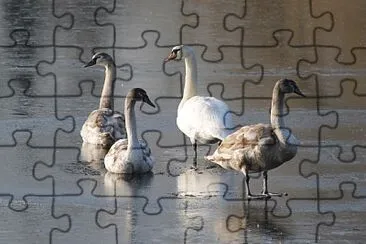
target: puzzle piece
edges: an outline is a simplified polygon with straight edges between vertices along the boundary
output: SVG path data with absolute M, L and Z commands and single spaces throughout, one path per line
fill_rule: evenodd
M 172 46 L 162 46 L 158 44 L 161 37 L 160 33 L 149 31 L 144 31 L 141 36 L 145 43 L 142 47 L 132 48 L 119 47 L 115 48 L 116 57 L 115 61 L 117 65 L 125 63 L 126 61 L 134 68 L 131 71 L 131 77 L 128 82 L 123 83 L 123 85 L 115 85 L 115 93 L 124 95 L 125 97 L 131 88 L 139 87 L 147 91 L 150 98 L 154 100 L 159 97 L 171 96 L 172 92 L 178 90 L 181 85 L 178 78 L 173 78 L 166 75 L 163 69 L 163 59 L 170 53 Z M 159 112 L 159 107 L 145 111 L 147 112 L 154 113 Z M 111 49 L 98 48 L 95 50 L 110 53 Z M 160 89 L 155 89 L 156 87 L 160 87 Z M 144 57 L 142 58 L 135 58 L 137 57 Z M 144 106 L 144 108 L 148 106 Z
M 84 164 L 80 163 L 81 159 L 80 154 L 80 148 L 76 147 L 55 147 L 54 150 L 53 160 L 41 161 L 37 162 L 34 166 L 34 177 L 40 181 L 43 181 L 51 177 L 54 182 L 55 186 L 55 194 L 59 195 L 76 194 L 80 191 L 80 187 L 77 186 L 76 183 L 84 179 L 96 179 L 100 177 L 105 171 L 102 166 L 99 166 L 100 171 L 96 169 L 98 169 L 98 162 L 103 163 L 99 161 L 92 165 Z
M 193 15 L 197 16 L 197 23 L 195 26 L 187 25 L 182 26 L 182 43 L 187 44 L 205 46 L 201 58 L 206 61 L 220 61 L 224 59 L 221 46 L 241 46 L 243 32 L 234 30 L 229 31 L 224 24 L 225 19 L 228 14 L 242 15 L 245 8 L 245 0 L 238 1 L 234 0 L 222 2 L 220 1 L 207 1 L 187 0 L 182 2 L 183 4 L 182 11 L 184 15 Z
M 55 42 L 56 46 L 78 47 L 82 47 L 83 52 L 80 55 L 81 59 L 84 63 L 90 60 L 90 54 L 95 46 L 114 47 L 115 43 L 115 36 L 113 32 L 110 32 L 108 26 L 100 25 L 95 19 L 97 12 L 101 9 L 111 11 L 108 9 L 114 9 L 116 1 L 107 1 L 101 0 L 95 1 L 83 0 L 77 2 L 77 8 L 74 4 L 74 1 L 70 0 L 68 1 L 58 0 L 54 0 L 54 14 L 58 19 L 65 15 L 71 15 L 73 21 L 72 26 L 66 27 L 60 27 L 55 29 Z
M 114 210 L 113 206 L 114 200 L 114 196 L 100 195 L 95 194 L 95 192 L 97 182 L 93 180 L 81 180 L 76 183 L 79 189 L 79 193 L 75 194 L 70 194 L 58 195 L 55 197 L 54 210 L 55 215 L 66 216 L 71 220 L 70 227 L 67 232 L 62 233 L 58 232 L 54 232 L 49 235 L 52 240 L 52 243 L 64 243 L 69 242 L 82 243 L 86 241 L 88 243 L 101 243 L 105 242 L 110 243 L 116 243 L 116 234 L 114 230 L 101 228 L 96 221 L 96 218 L 101 208 L 110 210 Z
M 158 174 L 150 173 L 142 175 L 124 175 L 107 172 L 104 176 L 104 183 L 107 189 L 113 189 L 115 193 L 117 198 L 122 197 L 126 197 L 143 198 L 146 202 L 142 210 L 145 214 L 152 215 L 157 215 L 163 211 L 161 204 L 162 199 L 170 199 L 176 197 L 176 179 L 166 174 Z M 151 189 L 155 189 L 152 192 Z
M 316 98 L 308 98 L 300 99 L 293 97 L 289 97 L 286 102 L 288 109 L 288 115 L 285 116 L 286 127 L 290 129 L 293 134 L 298 138 L 300 142 L 299 145 L 306 147 L 317 147 L 321 146 L 322 129 L 327 128 L 331 134 L 332 132 L 333 134 L 339 122 L 339 113 L 333 110 L 325 111 L 318 107 L 319 105 L 319 100 Z M 311 118 L 311 123 L 307 120 L 301 119 L 306 117 Z M 303 110 L 302 109 L 303 107 L 308 108 Z
M 177 182 L 177 195 L 183 197 L 185 196 L 202 198 L 219 195 L 225 195 L 225 199 L 243 199 L 244 195 L 244 183 L 243 178 L 244 178 L 242 173 L 223 169 L 224 168 L 219 167 L 215 167 L 210 169 L 197 171 L 189 171 L 182 173 L 176 178 Z M 218 186 L 217 185 L 215 189 L 215 184 L 223 184 Z M 210 191 L 207 191 L 209 187 Z
M 69 131 L 73 129 L 73 120 L 69 116 L 61 119 L 56 116 L 51 116 L 56 112 L 55 98 L 51 97 L 31 97 L 25 94 L 25 92 L 29 86 L 28 81 L 15 79 L 8 82 L 8 86 L 13 92 L 13 96 L 7 96 L 0 98 L 1 102 L 0 108 L 1 120 L 0 122 L 3 129 L 2 136 L 0 139 L 0 145 L 7 145 L 12 144 L 13 140 L 11 137 L 12 133 L 17 130 L 30 130 L 32 134 L 31 143 L 38 146 L 48 146 L 53 145 L 53 137 L 56 131 L 59 130 Z
M 69 227 L 69 218 L 67 222 L 65 216 L 61 216 L 57 218 L 54 214 L 53 203 L 53 198 L 50 196 L 31 196 L 27 197 L 28 203 L 27 208 L 21 211 L 13 210 L 7 207 L 5 196 L 0 198 L 0 212 L 2 217 L 2 221 L 0 221 L 1 237 L 1 242 L 6 243 L 53 243 L 49 235 L 57 231 L 66 231 Z
M 183 242 L 181 241 L 187 242 L 187 235 L 193 232 L 199 231 L 202 229 L 203 221 L 199 216 L 193 216 L 185 212 L 187 207 L 184 199 L 163 199 L 160 201 L 163 211 L 156 214 L 145 214 L 143 210 L 147 203 L 145 198 L 133 197 L 117 197 L 114 212 L 101 211 L 97 217 L 101 226 L 106 229 L 115 229 L 118 234 L 118 239 L 117 243 L 146 243 Z M 144 233 L 151 233 L 151 235 L 147 235 Z
M 243 54 L 242 55 L 245 62 L 249 66 L 259 63 L 263 69 L 263 75 L 261 78 L 260 82 L 248 82 L 245 85 L 251 85 L 253 83 L 258 86 L 255 87 L 245 87 L 245 98 L 249 99 L 252 98 L 271 99 L 274 85 L 278 80 L 284 77 L 297 81 L 303 93 L 309 96 L 317 96 L 317 88 L 315 82 L 306 80 L 300 81 L 297 75 L 298 73 L 298 63 L 302 60 L 308 60 L 316 57 L 316 49 L 312 46 L 301 44 L 294 44 L 294 33 L 288 30 L 279 30 L 274 32 L 273 33 L 273 40 L 276 42 L 272 45 L 264 46 L 244 46 L 242 49 Z
M 22 131 L 14 131 L 12 135 L 12 142 L 7 145 L 0 145 L 0 156 L 2 159 L 2 168 L 0 176 L 0 196 L 10 196 L 9 204 L 9 208 L 15 211 L 20 211 L 28 208 L 28 198 L 35 195 L 52 195 L 52 182 L 48 180 L 44 183 L 39 182 L 33 178 L 33 164 L 37 161 L 42 160 L 47 161 L 52 159 L 52 147 L 37 147 L 31 144 L 30 142 L 33 132 L 24 130 Z
M 315 198 L 314 199 L 308 198 L 292 198 L 287 200 L 286 205 L 287 209 L 285 208 L 278 208 L 275 206 L 271 211 L 274 216 L 278 218 L 282 218 L 287 221 L 292 227 L 289 231 L 288 241 L 292 242 L 296 242 L 302 240 L 313 240 L 314 242 L 318 242 L 324 232 L 329 231 L 329 226 L 333 225 L 336 219 L 334 211 L 322 211 L 320 204 L 319 199 Z M 294 224 L 298 223 L 297 219 L 301 219 L 301 224 L 298 225 L 297 228 L 293 228 Z
M 271 242 L 275 241 L 282 242 L 286 241 L 289 237 L 289 231 L 286 225 L 274 217 L 269 213 L 269 209 L 273 206 L 274 200 L 266 200 L 262 201 L 251 202 L 243 201 L 243 215 L 232 214 L 226 217 L 226 228 L 228 232 L 242 234 L 243 243 L 252 243 Z
M 300 164 L 300 173 L 311 181 L 317 181 L 318 187 L 318 193 L 320 198 L 330 198 L 335 196 L 333 195 L 338 195 L 338 187 L 344 182 L 351 181 L 361 189 L 364 189 L 365 183 L 363 177 L 365 171 L 363 165 L 365 158 L 363 151 L 359 151 L 356 158 L 351 161 L 343 162 L 339 156 L 341 151 L 339 147 L 331 146 L 322 146 L 319 150 L 319 158 L 313 161 L 305 160 Z M 363 194 L 365 190 L 361 190 Z
M 338 48 L 338 53 L 335 59 L 339 62 L 355 62 L 356 58 L 353 51 L 358 48 L 366 48 L 366 39 L 364 31 L 364 27 L 366 23 L 364 19 L 358 16 L 362 16 L 366 8 L 365 2 L 361 0 L 355 0 L 344 2 L 337 4 L 332 4 L 332 1 L 323 1 L 315 0 L 310 2 L 313 12 L 316 16 L 327 14 L 331 14 L 333 22 L 331 30 L 323 31 L 316 31 L 316 44 L 321 45 L 334 46 Z
M 324 237 L 319 240 L 326 240 L 342 242 L 357 242 L 366 238 L 364 230 L 366 229 L 365 222 L 362 220 L 365 215 L 364 210 L 366 206 L 366 197 L 364 189 L 357 188 L 356 184 L 352 181 L 345 181 L 340 184 L 338 193 L 336 197 L 321 200 L 322 209 L 330 211 L 334 211 L 336 214 L 335 224 L 328 228 L 326 232 L 319 233 Z M 364 192 L 360 194 L 359 191 Z
M 197 22 L 197 17 L 192 15 L 188 15 L 182 12 L 183 5 L 183 1 L 157 0 L 146 1 L 138 0 L 127 0 L 129 1 L 117 2 L 116 1 L 111 11 L 101 7 L 96 13 L 95 20 L 98 25 L 109 26 L 110 34 L 106 34 L 111 37 L 114 32 L 116 36 L 117 47 L 143 47 L 144 43 L 141 37 L 143 32 L 150 30 L 156 31 L 162 34 L 162 38 L 158 41 L 162 45 L 177 45 L 182 43 L 181 34 L 181 26 L 194 26 Z M 162 11 L 162 5 L 168 11 Z M 137 25 L 131 23 L 133 23 L 140 23 Z
M 366 134 L 364 130 L 364 125 L 366 122 L 366 118 L 361 109 L 365 109 L 366 95 L 358 93 L 357 84 L 356 80 L 346 80 L 341 81 L 340 85 L 341 87 L 341 92 L 335 96 L 324 97 L 320 99 L 320 109 L 327 112 L 331 109 L 335 109 L 340 111 L 337 126 L 335 130 L 324 127 L 321 130 L 321 143 L 324 145 L 337 145 L 340 149 L 339 153 L 336 157 L 341 161 L 348 162 L 352 162 L 356 160 L 356 156 L 355 149 L 358 148 L 364 149 L 366 146 L 364 139 Z M 343 103 L 347 99 L 347 104 Z
M 194 195 L 187 199 L 189 207 L 186 211 L 194 216 L 201 216 L 204 223 L 202 230 L 190 235 L 193 241 L 205 239 L 211 242 L 218 241 L 227 243 L 236 242 L 240 242 L 244 239 L 256 243 L 264 240 L 286 240 L 294 241 L 303 239 L 314 240 L 318 238 L 319 229 L 326 225 L 331 225 L 334 221 L 334 215 L 330 212 L 320 212 L 316 199 L 288 199 L 286 207 L 276 204 L 276 200 L 270 200 L 268 203 L 262 200 L 258 201 L 251 201 L 249 208 L 245 206 L 246 202 L 241 198 L 237 199 L 227 198 L 228 186 L 224 183 L 213 183 L 207 187 L 207 193 L 212 196 L 205 197 Z M 297 218 L 301 218 L 301 224 L 293 225 Z M 263 234 L 268 232 L 268 236 Z M 303 213 L 306 208 L 306 214 Z M 211 214 L 214 210 L 215 214 Z
M 56 25 L 65 28 L 69 28 L 73 23 L 72 17 L 69 13 L 59 17 L 54 16 L 54 12 L 50 10 L 54 4 L 54 1 L 17 1 L 7 0 L 2 2 L 2 7 L 3 11 L 1 11 L 2 26 L 0 30 L 0 35 L 4 37 L 9 35 L 8 31 L 19 30 L 27 30 L 30 35 L 29 44 L 34 47 L 39 46 L 54 46 L 54 30 Z M 2 37 L 0 45 L 9 45 L 11 41 Z
M 300 1 L 302 0 L 286 1 L 246 1 L 244 12 L 241 16 L 234 14 L 229 15 L 225 20 L 224 25 L 227 26 L 228 30 L 233 30 L 236 28 L 241 28 L 244 32 L 244 45 L 253 46 L 266 46 L 274 44 L 273 33 L 279 30 L 290 30 L 294 35 L 294 43 L 298 45 L 314 45 L 314 29 L 320 29 L 330 31 L 333 24 L 331 14 L 327 12 L 320 15 L 314 15 L 311 1 Z
M 49 80 L 37 76 L 36 66 L 40 59 L 47 60 L 51 60 L 53 57 L 53 48 L 48 46 L 32 46 L 29 44 L 31 36 L 29 31 L 22 29 L 12 31 L 9 35 L 11 41 L 13 42 L 8 45 L 0 46 L 0 54 L 3 58 L 2 67 L 3 67 L 2 76 L 3 81 L 0 85 L 1 95 L 3 90 L 9 88 L 13 90 L 10 86 L 10 84 L 13 80 L 17 80 L 21 81 L 23 87 L 26 91 L 27 95 L 32 96 L 36 96 L 42 94 L 42 87 L 49 82 Z M 14 63 L 14 57 L 17 57 L 20 56 L 19 60 Z M 5 94 L 14 95 L 14 91 L 9 93 L 9 90 Z
M 82 48 L 72 47 L 57 47 L 55 49 L 54 60 L 51 62 L 41 61 L 37 67 L 37 70 L 42 77 L 52 77 L 55 83 L 50 82 L 44 90 L 50 92 L 46 95 L 55 95 L 62 97 L 79 97 L 83 94 L 80 89 L 79 82 L 92 80 L 94 83 L 94 90 L 92 92 L 94 96 L 100 97 L 101 92 L 104 82 L 104 68 L 100 67 L 84 68 L 85 63 L 81 63 L 80 59 L 82 52 Z M 131 79 L 132 73 L 131 66 L 125 63 L 120 66 L 117 66 L 117 77 L 115 87 L 121 86 L 121 81 L 127 81 Z M 116 88 L 115 96 L 119 96 L 118 90 Z M 91 59 L 91 55 L 89 53 L 89 60 Z
M 358 81 L 365 79 L 363 72 L 366 62 L 365 55 L 366 50 L 356 50 L 353 52 L 357 58 L 354 63 L 337 63 L 337 57 L 339 49 L 340 48 L 319 46 L 320 47 L 316 47 L 316 56 L 312 59 L 307 59 L 299 60 L 298 66 L 299 76 L 303 79 L 315 79 L 318 87 L 319 97 L 338 96 L 341 92 L 339 81 L 347 79 L 354 79 Z M 358 93 L 362 94 L 366 94 L 366 84 L 363 82 L 358 82 Z
M 179 130 L 177 133 L 177 128 L 173 128 L 169 127 L 172 128 L 164 134 L 160 131 L 155 129 L 153 130 L 144 130 L 141 136 L 146 141 L 147 141 L 153 153 L 153 155 L 157 162 L 161 162 L 163 164 L 156 164 L 154 167 L 154 172 L 158 172 L 159 174 L 163 174 L 166 172 L 171 176 L 177 176 L 186 171 L 187 169 L 187 164 L 186 162 L 188 157 L 187 154 L 188 146 L 183 134 L 180 134 L 178 137 L 174 137 L 175 134 L 179 134 Z M 179 136 L 182 137 L 181 144 L 176 140 Z

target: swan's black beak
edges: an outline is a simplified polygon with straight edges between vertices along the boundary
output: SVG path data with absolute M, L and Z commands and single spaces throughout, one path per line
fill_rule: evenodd
M 300 90 L 297 86 L 294 91 L 294 93 L 295 93 L 303 97 L 306 97 Z
M 91 60 L 91 61 L 87 63 L 84 67 L 87 67 L 92 66 L 96 64 L 96 60 L 94 59 Z
M 171 52 L 168 57 L 167 56 L 164 60 L 164 62 L 169 62 L 167 61 L 174 60 L 177 56 L 177 54 L 175 52 Z
M 155 106 L 151 101 L 147 95 L 143 97 L 143 102 L 146 103 L 155 108 Z

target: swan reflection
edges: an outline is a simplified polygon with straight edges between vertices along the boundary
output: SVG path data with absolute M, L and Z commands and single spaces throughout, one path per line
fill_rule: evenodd
M 90 167 L 96 170 L 98 170 L 102 172 L 105 172 L 104 161 L 104 157 L 108 151 L 108 149 L 104 148 L 100 145 L 92 144 L 83 142 L 81 147 L 80 156 L 80 161 Z

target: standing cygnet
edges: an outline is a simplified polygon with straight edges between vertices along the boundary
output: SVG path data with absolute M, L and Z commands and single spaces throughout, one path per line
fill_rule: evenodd
M 221 144 L 211 156 L 207 156 L 206 159 L 218 164 L 224 168 L 231 169 L 243 172 L 246 178 L 246 194 L 247 198 L 266 198 L 272 196 L 281 196 L 284 194 L 278 193 L 269 193 L 267 183 L 267 171 L 275 168 L 292 159 L 296 154 L 298 141 L 290 131 L 285 128 L 283 118 L 284 98 L 286 93 L 295 93 L 302 96 L 305 96 L 299 89 L 297 85 L 294 81 L 287 79 L 280 79 L 276 84 L 273 90 L 271 116 L 271 124 L 258 124 L 245 126 L 230 135 L 223 140 Z M 252 195 L 249 186 L 249 177 L 248 173 L 253 172 L 260 172 L 263 171 L 263 189 L 261 195 Z

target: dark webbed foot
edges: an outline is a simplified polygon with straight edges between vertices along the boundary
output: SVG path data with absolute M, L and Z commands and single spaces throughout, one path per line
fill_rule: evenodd
M 190 165 L 190 169 L 196 171 L 198 170 L 198 167 L 196 165 L 192 165 L 191 167 Z
M 286 196 L 289 194 L 285 193 L 274 193 L 268 192 L 268 175 L 267 171 L 264 171 L 263 174 L 263 188 L 261 194 L 267 196 L 271 197 L 274 196 L 279 197 Z

